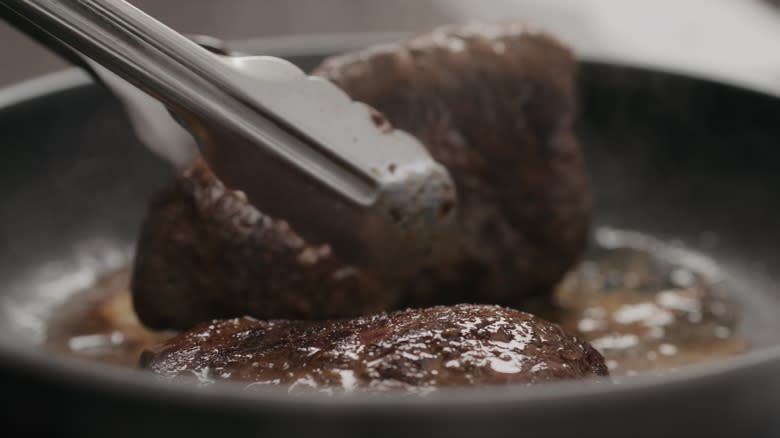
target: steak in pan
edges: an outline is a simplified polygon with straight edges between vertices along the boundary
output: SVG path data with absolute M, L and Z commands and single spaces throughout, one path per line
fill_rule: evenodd
M 138 243 L 132 286 L 135 308 L 141 320 L 150 327 L 184 329 L 208 319 L 248 315 L 258 318 L 322 319 L 360 315 L 396 308 L 472 302 L 519 306 L 531 295 L 548 293 L 584 251 L 590 222 L 590 189 L 579 144 L 573 132 L 576 63 L 570 51 L 553 38 L 513 23 L 444 27 L 405 42 L 383 46 L 326 60 L 314 73 L 334 81 L 353 98 L 379 109 L 393 125 L 418 137 L 454 177 L 459 197 L 459 231 L 448 259 L 419 266 L 419 272 L 399 285 L 380 282 L 375 275 L 344 264 L 325 242 L 305 242 L 280 218 L 269 218 L 247 202 L 241 194 L 223 186 L 200 161 L 159 193 L 149 208 Z
M 557 325 L 527 313 L 491 305 L 456 305 L 407 310 L 355 318 L 320 322 L 278 320 L 262 321 L 247 317 L 206 322 L 172 339 L 155 351 L 145 351 L 141 358 L 142 366 L 168 378 L 196 378 L 203 384 L 224 380 L 248 381 L 250 386 L 289 385 L 291 389 L 344 390 L 362 389 L 373 390 L 400 389 L 413 392 L 426 391 L 439 387 L 486 384 L 533 383 L 609 375 L 604 359 L 590 344 L 566 333 Z
M 369 309 L 375 311 L 394 306 L 398 300 L 372 276 L 346 265 L 325 245 L 310 245 L 294 232 L 286 222 L 266 216 L 251 205 L 241 193 L 226 188 L 200 159 L 193 166 L 161 190 L 150 204 L 149 213 L 141 233 L 132 281 L 134 309 L 146 325 L 158 328 L 185 328 L 210 319 L 246 315 L 265 318 L 276 316 L 306 319 L 334 315 L 356 315 Z

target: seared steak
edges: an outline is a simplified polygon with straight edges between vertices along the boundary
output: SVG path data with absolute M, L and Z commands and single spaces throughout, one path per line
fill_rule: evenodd
M 421 265 L 419 272 L 399 288 L 343 264 L 327 245 L 305 243 L 283 221 L 263 215 L 239 194 L 223 187 L 201 162 L 164 189 L 151 204 L 139 239 L 132 288 L 137 313 L 145 324 L 159 328 L 187 328 L 206 319 L 246 315 L 262 318 L 320 319 L 358 315 L 407 306 L 413 307 L 464 302 L 494 303 L 519 307 L 529 295 L 548 293 L 583 252 L 590 222 L 590 190 L 579 145 L 573 133 L 575 62 L 570 51 L 547 35 L 529 31 L 517 24 L 450 26 L 411 40 L 329 59 L 315 73 L 335 82 L 353 97 L 379 109 L 394 126 L 417 136 L 453 175 L 459 196 L 459 232 L 449 259 Z
M 523 312 L 490 305 L 458 305 L 401 311 L 357 318 L 319 322 L 278 320 L 262 321 L 247 317 L 206 322 L 170 340 L 156 351 L 142 354 L 142 366 L 169 378 L 195 378 L 206 384 L 221 380 L 245 381 L 250 386 L 283 385 L 298 389 L 339 390 L 367 389 L 372 390 L 401 389 L 416 392 L 446 386 L 519 383 L 524 384 L 609 375 L 601 355 L 586 342 L 567 334 L 557 325 Z
M 337 83 L 354 99 L 369 104 L 383 113 L 396 128 L 408 131 L 427 145 L 432 155 L 450 171 L 458 190 L 461 232 L 457 250 L 450 262 L 428 266 L 407 288 L 406 304 L 414 306 L 472 301 L 519 306 L 529 294 L 547 294 L 576 261 L 586 246 L 590 222 L 591 202 L 589 184 L 580 146 L 574 134 L 576 63 L 570 51 L 554 39 L 515 23 L 489 25 L 481 24 L 444 27 L 410 41 L 331 58 L 315 72 Z
M 188 328 L 197 323 L 215 318 L 249 314 L 260 317 L 313 318 L 343 316 L 382 310 L 397 304 L 398 298 L 386 287 L 382 287 L 371 277 L 341 262 L 328 246 L 306 244 L 285 222 L 265 216 L 247 202 L 241 193 L 225 188 L 200 159 L 194 166 L 163 189 L 152 202 L 140 235 L 131 286 L 134 308 L 144 324 L 154 328 Z

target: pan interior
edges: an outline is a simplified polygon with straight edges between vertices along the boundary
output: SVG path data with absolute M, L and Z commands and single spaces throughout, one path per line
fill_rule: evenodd
M 772 194 L 780 190 L 780 178 L 777 166 L 780 126 L 772 116 L 780 113 L 780 100 L 749 91 L 666 73 L 585 61 L 580 70 L 580 116 L 578 130 L 585 145 L 596 197 L 594 244 L 654 245 L 684 256 L 687 262 L 717 273 L 719 285 L 739 306 L 740 331 L 755 351 L 776 344 L 780 323 L 774 316 L 780 309 L 779 280 L 775 250 L 780 242 Z M 51 91 L 0 107 L 0 127 L 5 145 L 0 151 L 3 213 L 0 217 L 0 280 L 4 286 L 0 293 L 0 342 L 11 349 L 19 347 L 40 348 L 53 313 L 77 291 L 93 284 L 101 275 L 128 264 L 132 256 L 134 239 L 148 198 L 174 171 L 139 144 L 117 103 L 99 87 L 88 83 L 62 87 L 50 82 Z M 310 69 L 325 55 L 343 51 L 338 46 L 316 54 L 301 54 L 301 49 L 276 53 Z M 270 53 L 260 46 L 257 53 Z

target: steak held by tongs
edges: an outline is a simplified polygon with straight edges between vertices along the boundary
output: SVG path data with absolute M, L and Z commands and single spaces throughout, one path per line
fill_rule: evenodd
M 400 307 L 475 302 L 520 307 L 529 296 L 548 293 L 578 259 L 586 246 L 591 214 L 590 189 L 580 145 L 574 133 L 576 62 L 571 52 L 554 38 L 516 23 L 446 26 L 410 40 L 327 59 L 314 73 L 340 86 L 350 97 L 375 107 L 392 126 L 414 135 L 451 174 L 457 190 L 456 231 L 447 241 L 445 256 L 419 262 L 416 271 L 395 282 L 384 281 L 379 273 L 349 263 L 325 240 L 305 239 L 281 217 L 270 217 L 243 196 L 220 182 L 201 160 L 178 176 L 156 196 L 148 211 L 138 243 L 132 286 L 135 307 L 141 319 L 152 328 L 186 328 L 208 319 L 248 315 L 258 318 L 322 319 L 366 314 Z M 376 145 L 362 144 L 368 151 Z M 441 205 L 443 215 L 450 206 Z

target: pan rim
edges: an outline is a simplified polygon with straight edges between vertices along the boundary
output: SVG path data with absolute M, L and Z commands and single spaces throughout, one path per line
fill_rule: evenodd
M 681 368 L 677 373 L 661 376 L 647 374 L 633 377 L 617 385 L 588 385 L 580 381 L 552 383 L 518 390 L 514 387 L 443 389 L 425 397 L 401 397 L 392 393 L 381 397 L 367 397 L 357 393 L 338 398 L 322 394 L 306 394 L 290 398 L 286 391 L 274 390 L 260 392 L 237 391 L 239 384 L 229 383 L 200 388 L 193 385 L 162 382 L 147 373 L 103 366 L 73 359 L 59 358 L 52 361 L 50 356 L 32 347 L 17 345 L 0 338 L 0 356 L 6 366 L 26 371 L 56 383 L 81 385 L 100 391 L 186 403 L 213 403 L 215 398 L 223 401 L 221 408 L 256 408 L 265 402 L 280 410 L 297 409 L 308 406 L 323 411 L 349 408 L 351 413 L 369 413 L 377 409 L 393 409 L 416 414 L 439 408 L 472 410 L 476 406 L 511 405 L 531 409 L 547 402 L 556 404 L 565 400 L 571 403 L 600 400 L 627 400 L 653 393 L 689 391 L 710 383 L 725 382 L 764 367 L 780 367 L 780 345 L 761 348 L 740 356 Z M 0 111 L 5 111 L 15 106 L 63 92 L 93 85 L 89 76 L 77 69 L 71 68 L 0 88 Z M 254 44 L 273 49 L 283 56 L 285 44 L 291 49 L 289 54 L 313 53 L 305 41 L 318 41 L 317 48 L 331 47 L 334 52 L 405 34 L 361 34 L 331 34 L 326 37 L 309 35 L 255 39 L 242 42 L 244 46 Z M 734 84 L 668 70 L 632 64 L 593 55 L 582 59 L 585 63 L 607 64 L 675 75 L 707 82 L 714 82 L 765 96 L 773 94 L 742 84 Z
M 68 68 L 42 75 L 0 88 L 0 110 L 5 110 L 11 107 L 56 93 L 90 85 L 94 83 L 90 77 L 84 72 L 76 68 Z

